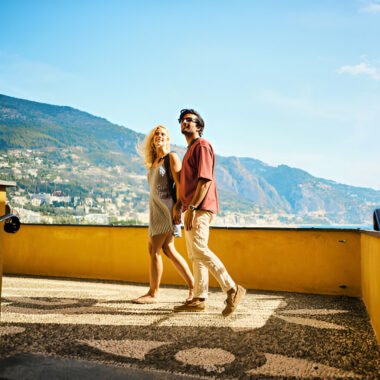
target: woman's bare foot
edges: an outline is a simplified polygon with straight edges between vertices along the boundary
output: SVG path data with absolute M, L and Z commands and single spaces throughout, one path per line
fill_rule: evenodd
M 139 304 L 153 304 L 158 302 L 156 297 L 151 296 L 149 293 L 132 300 L 131 301 L 132 303 Z

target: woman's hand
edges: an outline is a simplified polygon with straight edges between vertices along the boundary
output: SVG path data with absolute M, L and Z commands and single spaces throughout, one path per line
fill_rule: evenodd
M 175 207 L 173 207 L 173 223 L 176 224 L 181 224 L 181 208 Z

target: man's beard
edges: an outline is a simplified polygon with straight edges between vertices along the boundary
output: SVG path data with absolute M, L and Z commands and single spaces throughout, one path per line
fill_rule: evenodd
M 183 128 L 181 131 L 182 134 L 186 136 L 190 136 L 194 133 L 192 133 L 188 130 L 186 129 L 188 128 Z

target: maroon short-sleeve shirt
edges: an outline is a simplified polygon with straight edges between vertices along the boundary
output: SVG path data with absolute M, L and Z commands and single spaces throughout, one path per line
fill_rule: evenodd
M 207 193 L 203 201 L 198 207 L 197 209 L 209 211 L 216 214 L 218 210 L 218 199 L 214 173 L 215 163 L 215 157 L 213 149 L 209 142 L 202 138 L 199 138 L 189 146 L 182 163 L 182 169 L 180 175 L 180 197 L 183 207 L 183 211 L 185 211 L 191 203 L 199 179 L 205 179 L 211 181 L 211 184 Z

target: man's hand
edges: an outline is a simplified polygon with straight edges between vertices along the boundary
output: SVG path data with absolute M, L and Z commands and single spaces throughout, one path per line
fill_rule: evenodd
M 184 226 L 186 231 L 190 231 L 192 229 L 193 223 L 195 216 L 195 210 L 191 210 L 189 209 L 185 212 L 184 219 Z

